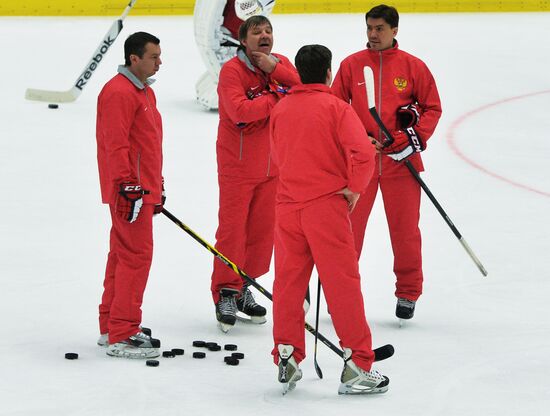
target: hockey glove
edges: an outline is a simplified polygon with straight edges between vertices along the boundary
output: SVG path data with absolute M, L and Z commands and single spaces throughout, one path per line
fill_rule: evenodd
M 166 195 L 164 185 L 164 177 L 162 180 L 162 181 L 161 203 L 154 206 L 154 215 L 160 214 L 162 211 L 164 207 L 164 205 L 166 201 Z
M 136 221 L 143 203 L 142 196 L 147 191 L 143 191 L 141 185 L 132 181 L 125 181 L 119 184 L 119 190 L 116 202 L 115 212 L 125 220 L 131 223 Z
M 256 0 L 235 0 L 235 12 L 237 16 L 240 19 L 244 21 L 250 17 L 262 14 L 263 10 L 262 5 Z
M 420 117 L 420 114 L 415 104 L 408 104 L 410 105 L 400 107 L 397 111 L 396 117 L 398 130 L 393 136 L 394 142 L 383 148 L 382 151 L 396 161 L 401 161 L 412 155 L 413 153 L 422 152 L 425 148 L 425 144 L 417 133 L 415 127 L 419 121 Z
M 397 126 L 398 130 L 403 130 L 412 127 L 416 126 L 420 119 L 420 114 L 418 109 L 415 104 L 408 104 L 410 105 L 403 106 L 398 109 L 396 115 L 397 122 Z

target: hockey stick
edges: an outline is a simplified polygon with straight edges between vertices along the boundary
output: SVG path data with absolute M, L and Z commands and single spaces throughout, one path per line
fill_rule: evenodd
M 476 265 L 483 276 L 487 276 L 488 273 L 482 264 L 453 223 L 426 184 L 422 179 L 417 171 L 408 159 L 404 160 L 405 165 L 422 188 L 452 231 L 459 241 L 467 253 Z M 383 146 L 387 146 L 395 141 L 378 115 L 375 104 L 374 79 L 372 68 L 366 65 L 363 70 L 365 79 L 365 84 L 369 110 L 375 121 L 386 137 Z
M 319 318 L 320 298 L 321 286 L 321 282 L 318 276 L 317 294 L 316 305 L 315 332 L 314 355 L 314 367 L 317 374 L 320 379 L 322 379 L 323 375 L 321 370 L 317 362 L 317 350 L 318 338 Z
M 162 213 L 200 244 L 213 254 L 217 258 L 254 287 L 267 298 L 272 301 L 272 294 L 265 289 L 253 279 L 250 277 L 235 264 L 221 253 L 214 247 L 208 243 L 192 230 L 167 210 L 163 208 Z M 343 351 L 322 335 L 315 330 L 312 326 L 305 322 L 305 328 L 313 335 L 317 334 L 318 338 L 322 342 L 339 356 L 343 358 Z M 394 353 L 394 348 L 390 343 L 372 350 L 375 354 L 375 361 L 380 361 L 391 357 Z
M 42 101 L 56 103 L 64 103 L 73 102 L 77 99 L 104 57 L 117 38 L 123 27 L 123 21 L 129 13 L 137 0 L 130 0 L 122 14 L 112 25 L 99 45 L 81 74 L 70 89 L 66 91 L 54 91 L 35 89 L 26 89 L 25 98 L 29 100 Z

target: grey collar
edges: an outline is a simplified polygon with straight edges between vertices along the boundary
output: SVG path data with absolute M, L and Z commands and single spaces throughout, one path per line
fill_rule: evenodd
M 124 65 L 119 65 L 117 71 L 120 74 L 124 76 L 129 80 L 139 89 L 144 89 L 145 85 Z M 149 86 L 155 82 L 155 79 L 151 78 L 148 78 L 145 83 Z
M 244 63 L 251 71 L 256 72 L 257 68 L 253 65 L 243 49 L 239 48 L 237 51 L 237 55 L 238 59 Z M 277 63 L 281 61 L 275 56 L 271 54 L 270 53 L 270 57 L 272 57 Z

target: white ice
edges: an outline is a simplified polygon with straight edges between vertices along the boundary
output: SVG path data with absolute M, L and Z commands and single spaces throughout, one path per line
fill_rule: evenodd
M 217 113 L 203 111 L 194 103 L 194 83 L 204 70 L 193 40 L 192 17 L 128 17 L 121 35 L 78 100 L 54 110 L 23 98 L 26 87 L 68 90 L 112 22 L 112 18 L 0 18 L 0 37 L 2 45 L 0 118 L 1 262 L 0 415 L 335 415 L 339 414 L 472 416 L 539 415 L 550 411 L 550 333 L 549 304 L 550 274 L 550 185 L 549 180 L 550 14 L 485 14 L 403 14 L 398 38 L 401 48 L 419 56 L 430 66 L 441 92 L 444 114 L 424 156 L 426 171 L 422 176 L 490 274 L 484 279 L 426 196 L 422 198 L 422 220 L 425 286 L 413 321 L 400 329 L 394 316 L 395 298 L 391 248 L 381 202 L 377 201 L 370 223 L 361 268 L 366 310 L 376 346 L 392 342 L 397 354 L 375 367 L 391 378 L 389 393 L 374 397 L 342 397 L 337 395 L 342 360 L 320 343 L 317 356 L 325 378 L 319 381 L 313 369 L 313 337 L 306 333 L 309 355 L 302 364 L 304 377 L 295 390 L 283 398 L 270 355 L 272 322 L 256 327 L 239 324 L 226 336 L 217 329 L 209 290 L 212 255 L 163 216 L 155 218 L 155 256 L 143 307 L 144 322 L 162 340 L 163 348 L 184 347 L 185 357 L 160 360 L 160 368 L 149 368 L 141 361 L 108 358 L 95 343 L 98 334 L 97 311 L 107 250 L 109 222 L 108 209 L 100 203 L 95 144 L 95 105 L 98 92 L 122 62 L 123 38 L 140 29 L 160 36 L 164 62 L 154 85 L 165 124 L 165 173 L 168 196 L 167 208 L 213 245 L 217 219 L 217 191 L 215 153 Z M 274 15 L 275 51 L 293 58 L 301 44 L 323 43 L 334 52 L 334 70 L 345 56 L 365 46 L 364 15 L 347 15 Z M 223 365 L 223 352 L 209 353 L 205 360 L 191 359 L 193 339 L 237 344 L 246 357 L 237 368 Z M 327 310 L 322 301 L 320 331 L 337 344 Z M 258 281 L 271 291 L 273 273 Z M 64 360 L 64 352 L 80 353 L 78 361 Z M 257 299 L 271 311 L 271 303 L 258 293 Z M 314 306 L 307 316 L 314 323 Z

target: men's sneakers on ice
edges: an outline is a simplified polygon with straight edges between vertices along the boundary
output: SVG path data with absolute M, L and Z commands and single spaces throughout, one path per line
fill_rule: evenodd
M 262 305 L 257 304 L 251 291 L 250 292 L 249 283 L 245 283 L 242 289 L 241 296 L 236 299 L 238 311 L 250 317 L 250 322 L 257 324 L 262 324 L 266 322 L 266 310 Z
M 415 301 L 411 301 L 407 299 L 403 298 L 398 298 L 396 306 L 396 311 L 395 313 L 398 318 L 406 320 L 413 318 L 415 309 Z
M 109 333 L 104 333 L 106 334 L 101 334 L 99 338 L 98 337 L 97 345 L 98 345 L 102 347 L 106 347 L 110 344 L 108 344 L 108 339 Z M 140 331 L 149 336 L 150 338 L 152 335 L 152 331 L 150 328 L 142 327 L 140 325 Z
M 351 358 L 352 353 L 351 349 L 344 348 L 344 368 L 341 377 L 341 383 L 338 390 L 338 394 L 368 394 L 383 393 L 388 390 L 389 382 L 389 378 L 372 369 L 369 372 L 364 370 L 355 364 Z
M 107 346 L 106 354 L 110 356 L 134 359 L 154 358 L 159 356 L 160 340 L 152 338 L 141 331 L 136 334 L 131 336 L 127 339 Z
M 225 288 L 220 290 L 220 297 L 216 305 L 216 316 L 218 323 L 218 327 L 225 333 L 229 331 L 234 325 L 236 321 L 237 307 L 236 297 L 239 295 L 239 291 L 235 289 Z
M 292 345 L 280 344 L 277 346 L 279 355 L 278 372 L 278 381 L 283 384 L 283 395 L 295 388 L 296 384 L 302 377 L 302 372 L 293 356 L 294 348 Z

